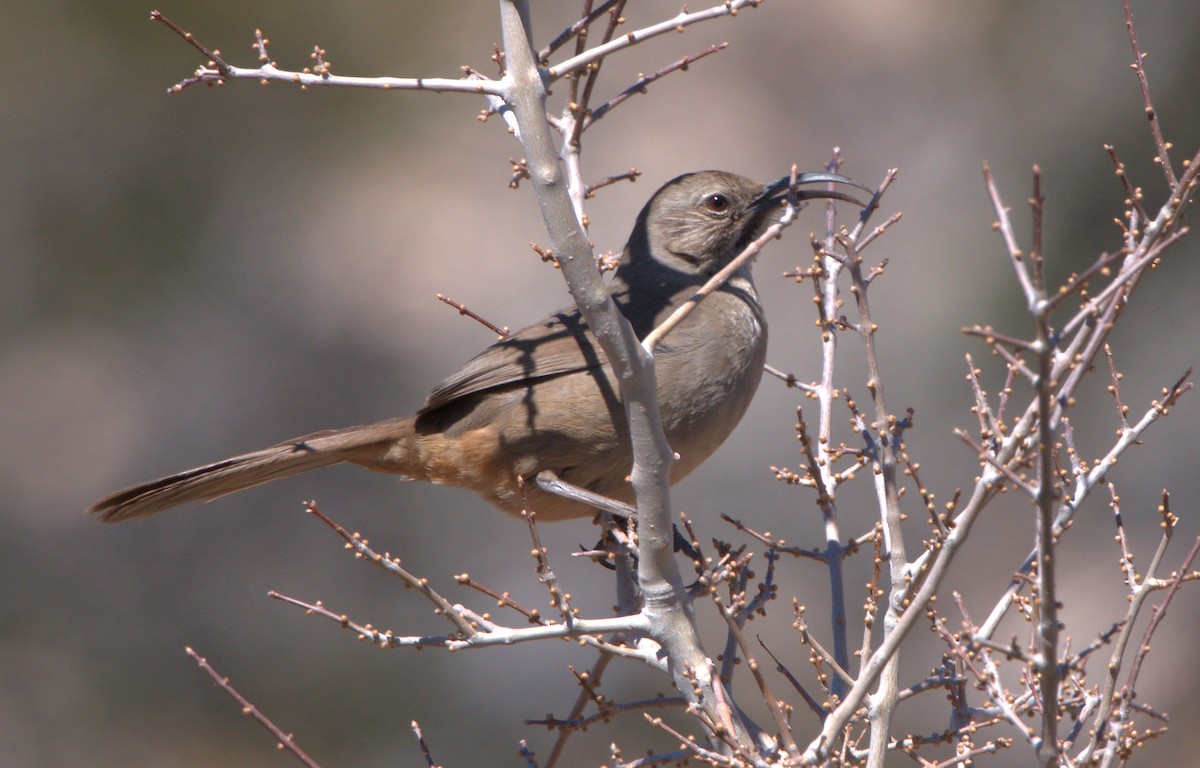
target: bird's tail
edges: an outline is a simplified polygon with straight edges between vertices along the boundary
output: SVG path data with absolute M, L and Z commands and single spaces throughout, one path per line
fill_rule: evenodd
M 269 448 L 233 457 L 119 491 L 96 502 L 88 511 L 107 523 L 151 516 L 176 506 L 192 502 L 205 502 L 262 484 L 325 466 L 348 461 L 364 463 L 384 469 L 378 461 L 385 454 L 389 460 L 388 471 L 412 475 L 397 457 L 412 456 L 416 462 L 415 451 L 403 449 L 414 440 L 413 418 L 386 421 L 371 425 L 319 432 L 284 442 Z

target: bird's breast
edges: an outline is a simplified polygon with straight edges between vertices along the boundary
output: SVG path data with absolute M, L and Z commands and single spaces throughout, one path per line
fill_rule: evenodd
M 691 471 L 721 444 L 745 414 L 761 380 L 767 343 L 766 323 L 752 286 L 747 283 L 740 286 L 735 284 L 713 294 L 698 305 L 691 315 L 668 335 L 655 355 L 660 409 L 668 439 L 680 458 L 673 473 L 675 480 Z

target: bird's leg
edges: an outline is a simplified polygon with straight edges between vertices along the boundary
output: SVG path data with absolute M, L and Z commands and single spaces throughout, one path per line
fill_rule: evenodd
M 588 490 L 584 488 L 565 481 L 560 478 L 551 470 L 543 470 L 536 475 L 535 483 L 541 490 L 583 503 L 627 521 L 636 516 L 636 508 L 630 505 Z
M 612 515 L 620 521 L 625 522 L 636 518 L 636 508 L 623 502 L 598 494 L 576 485 L 567 482 L 558 477 L 552 470 L 542 470 L 535 478 L 535 483 L 541 490 L 563 496 L 587 504 Z M 674 540 L 674 551 L 683 553 L 693 560 L 697 560 L 701 557 L 692 546 L 690 541 L 679 531 L 678 526 L 673 526 Z

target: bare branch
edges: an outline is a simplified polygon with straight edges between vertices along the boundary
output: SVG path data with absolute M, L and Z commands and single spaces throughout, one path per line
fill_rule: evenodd
M 177 93 L 190 85 L 199 83 L 218 84 L 229 80 L 242 79 L 258 80 L 264 84 L 272 82 L 285 82 L 304 87 L 344 87 L 389 90 L 419 90 L 437 92 L 456 92 L 505 97 L 506 83 L 474 75 L 459 79 L 437 78 L 355 77 L 333 75 L 326 66 L 318 66 L 317 70 L 292 71 L 278 68 L 265 54 L 266 42 L 260 31 L 256 33 L 260 53 L 260 67 L 248 68 L 233 66 L 221 59 L 218 52 L 199 43 L 191 33 L 185 31 L 158 11 L 152 11 L 151 18 L 165 25 L 204 55 L 209 61 L 207 65 L 199 67 L 192 77 L 171 88 L 168 92 Z
M 501 22 L 510 82 L 508 100 L 519 126 L 533 184 L 555 252 L 572 296 L 615 372 L 625 410 L 634 460 L 631 479 L 638 509 L 639 556 L 637 560 L 638 582 L 644 603 L 640 617 L 644 627 L 661 644 L 677 690 L 710 712 L 716 698 L 710 667 L 693 623 L 682 578 L 673 556 L 673 530 L 668 479 L 674 456 L 664 434 L 658 406 L 652 355 L 639 342 L 630 324 L 619 312 L 600 279 L 590 247 L 564 181 L 545 116 L 546 80 L 543 75 L 560 76 L 568 67 L 554 75 L 540 70 L 533 50 L 528 0 L 501 0 Z M 744 725 L 735 723 L 735 739 L 751 742 Z
M 643 652 L 631 647 L 609 643 L 602 639 L 602 635 L 628 633 L 647 634 L 649 623 L 639 615 L 598 619 L 576 619 L 570 624 L 545 622 L 530 627 L 512 628 L 499 625 L 461 605 L 450 607 L 457 619 L 472 624 L 472 635 L 398 635 L 389 630 L 380 630 L 369 624 L 361 624 L 328 609 L 319 601 L 311 603 L 272 591 L 269 596 L 303 609 L 307 612 L 329 620 L 382 648 L 414 648 L 439 647 L 451 652 L 482 647 L 503 646 L 549 639 L 573 639 L 603 652 L 643 661 L 653 667 L 661 669 L 652 652 Z

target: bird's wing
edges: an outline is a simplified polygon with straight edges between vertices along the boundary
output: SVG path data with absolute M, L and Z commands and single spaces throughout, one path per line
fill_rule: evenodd
M 538 323 L 525 328 L 486 349 L 441 383 L 430 393 L 422 412 L 427 412 L 469 395 L 497 388 L 599 367 L 608 363 L 602 351 L 577 310 L 563 310 Z

